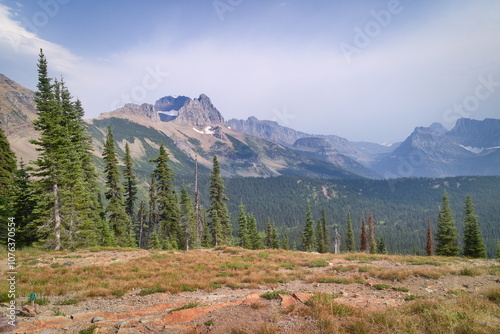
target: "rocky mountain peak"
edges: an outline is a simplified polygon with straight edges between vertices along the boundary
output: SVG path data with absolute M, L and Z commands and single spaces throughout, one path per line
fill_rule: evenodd
M 478 148 L 488 148 L 500 146 L 500 119 L 495 119 L 487 118 L 483 120 L 475 120 L 467 118 L 458 119 L 454 128 L 449 132 L 449 136 L 462 145 Z
M 178 115 L 172 121 L 175 123 L 185 125 L 191 125 L 201 127 L 211 125 L 219 125 L 224 123 L 224 119 L 220 112 L 215 107 L 207 95 L 201 94 L 199 98 L 191 100 L 186 103 L 180 108 L 178 110 Z

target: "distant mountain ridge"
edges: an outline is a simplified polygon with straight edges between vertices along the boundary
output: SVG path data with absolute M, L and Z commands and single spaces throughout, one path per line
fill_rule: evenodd
M 120 127 L 120 134 L 117 138 L 119 148 L 128 143 L 133 149 L 137 159 L 152 159 L 160 142 L 168 142 L 173 163 L 179 164 L 178 170 L 183 172 L 182 164 L 193 163 L 195 156 L 202 166 L 210 167 L 212 155 L 219 156 L 224 176 L 255 176 L 268 177 L 282 175 L 319 178 L 367 178 L 436 177 L 484 175 L 500 175 L 500 119 L 475 120 L 459 119 L 452 130 L 448 130 L 437 122 L 428 127 L 417 127 L 405 141 L 390 147 L 368 142 L 352 142 L 336 135 L 312 135 L 283 126 L 276 122 L 250 117 L 246 120 L 231 119 L 226 121 L 207 95 L 202 94 L 197 98 L 182 96 L 166 96 L 159 99 L 153 104 L 127 104 L 113 111 L 102 113 L 99 118 L 86 120 L 94 140 L 96 156 L 101 156 L 103 136 L 107 126 Z M 29 142 L 38 136 L 31 122 L 37 117 L 33 93 L 0 73 L 0 119 L 15 152 L 26 161 L 34 160 L 37 154 L 36 148 Z

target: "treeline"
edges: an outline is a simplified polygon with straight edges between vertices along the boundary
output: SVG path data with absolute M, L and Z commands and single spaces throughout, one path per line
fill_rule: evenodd
M 84 112 L 80 102 L 73 100 L 63 80 L 50 80 L 47 75 L 47 62 L 41 50 L 38 66 L 38 82 L 35 100 L 39 116 L 34 125 L 41 135 L 33 143 L 38 146 L 39 156 L 30 169 L 21 161 L 18 169 L 15 157 L 4 134 L 0 132 L 1 163 L 0 168 L 0 212 L 3 221 L 12 216 L 16 221 L 18 246 L 35 245 L 57 250 L 96 246 L 138 247 L 152 249 L 188 249 L 226 244 L 252 249 L 271 248 L 296 249 L 307 251 L 340 253 L 360 251 L 373 253 L 402 252 L 408 251 L 400 243 L 415 244 L 415 253 L 434 254 L 434 238 L 437 243 L 435 252 L 439 255 L 462 255 L 472 257 L 484 257 L 486 253 L 471 197 L 467 198 L 463 234 L 463 247 L 459 247 L 459 238 L 446 192 L 439 215 L 435 236 L 429 219 L 426 231 L 419 215 L 409 218 L 401 213 L 422 211 L 422 207 L 415 206 L 420 189 L 398 191 L 399 183 L 389 184 L 393 191 L 372 184 L 368 188 L 364 180 L 339 181 L 325 185 L 324 181 L 305 181 L 293 178 L 251 179 L 229 179 L 224 183 L 217 157 L 213 157 L 213 164 L 210 177 L 198 176 L 198 165 L 196 161 L 190 178 L 175 175 L 167 148 L 163 143 L 156 150 L 154 159 L 141 162 L 141 174 L 139 178 L 127 143 L 122 158 L 118 156 L 112 127 L 107 127 L 101 161 L 105 182 L 104 190 L 98 183 L 100 179 L 95 169 L 92 141 L 83 119 Z M 350 212 L 359 211 L 360 206 L 380 217 L 376 222 L 372 213 L 366 218 L 363 211 L 352 220 Z M 148 179 L 147 194 L 141 197 L 139 179 Z M 341 211 L 347 211 L 345 218 L 331 219 Z M 423 247 L 414 239 L 427 241 Z M 396 198 L 383 198 L 389 193 Z M 231 221 L 230 212 L 238 219 Z M 428 207 L 436 199 L 429 199 Z M 424 212 L 430 216 L 434 212 Z

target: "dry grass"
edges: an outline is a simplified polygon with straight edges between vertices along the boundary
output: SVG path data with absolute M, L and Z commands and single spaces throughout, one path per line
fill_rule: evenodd
M 482 334 L 498 332 L 500 328 L 500 320 L 498 316 L 499 307 L 493 302 L 484 297 L 466 295 L 456 298 L 436 301 L 417 299 L 400 308 L 390 308 L 383 310 L 355 309 L 351 307 L 337 303 L 332 295 L 324 294 L 318 294 L 308 303 L 310 307 L 301 310 L 301 315 L 311 315 L 319 321 L 321 328 L 321 333 L 374 333 L 381 334 L 404 333 L 429 333 L 446 334 L 450 333 L 465 334 Z

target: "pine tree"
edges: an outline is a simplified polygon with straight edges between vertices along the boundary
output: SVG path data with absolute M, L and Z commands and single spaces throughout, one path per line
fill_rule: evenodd
M 255 218 L 253 214 L 252 215 L 251 213 L 247 215 L 247 222 L 249 238 L 251 247 L 250 248 L 254 250 L 264 248 L 260 235 L 257 228 L 257 223 Z
M 442 207 L 439 213 L 437 227 L 437 231 L 436 238 L 437 242 L 436 253 L 437 255 L 446 256 L 458 256 L 459 252 L 459 249 L 457 241 L 458 237 L 452 212 L 449 203 L 448 195 L 446 190 L 443 195 L 443 200 Z
M 239 207 L 238 226 L 238 240 L 239 238 L 238 245 L 240 246 L 247 249 L 251 249 L 251 245 L 248 228 L 247 216 L 245 207 L 243 203 L 241 202 Z
M 387 254 L 388 252 L 386 247 L 385 244 L 384 240 L 381 238 L 380 238 L 377 243 L 377 253 L 380 254 Z
M 138 237 L 138 244 L 139 248 L 144 248 L 145 244 L 144 239 L 145 233 L 147 229 L 147 218 L 148 214 L 147 212 L 146 203 L 143 201 L 141 201 L 137 215 L 138 227 L 138 232 L 137 230 L 136 234 Z
M 108 126 L 108 131 L 106 136 L 103 156 L 105 163 L 106 185 L 107 186 L 106 197 L 109 201 L 106 211 L 109 217 L 109 225 L 117 240 L 119 246 L 127 246 L 129 243 L 129 236 L 130 218 L 126 212 L 123 196 L 123 192 L 120 181 L 120 175 L 118 165 L 118 158 L 115 149 L 115 144 L 113 134 L 111 128 Z
M 41 49 L 38 67 L 38 82 L 35 96 L 38 118 L 33 123 L 36 130 L 40 132 L 39 139 L 31 141 L 40 153 L 37 160 L 32 163 L 36 166 L 33 174 L 36 180 L 34 184 L 34 196 L 36 205 L 33 211 L 35 219 L 30 223 L 29 228 L 37 230 L 45 246 L 57 250 L 64 248 L 86 247 L 97 244 L 97 230 L 100 220 L 97 201 L 95 175 L 92 164 L 91 142 L 82 118 L 83 110 L 79 101 L 74 102 L 64 82 L 55 80 L 53 85 L 47 75 L 47 62 Z
M 211 224 L 210 228 L 215 245 L 216 246 L 223 244 L 232 244 L 232 227 L 230 223 L 229 212 L 225 202 L 229 200 L 225 193 L 225 189 L 224 182 L 220 174 L 220 167 L 216 156 L 213 157 L 213 167 L 210 179 L 210 200 L 211 204 L 208 212 L 211 219 Z M 220 227 L 216 225 L 220 223 Z
M 136 220 L 135 219 L 135 214 L 134 210 L 135 202 L 137 198 L 137 182 L 135 174 L 134 169 L 133 163 L 128 142 L 125 146 L 124 165 L 124 170 L 123 175 L 125 179 L 124 185 L 125 191 L 125 199 L 126 211 L 132 221 Z
M 373 214 L 370 213 L 368 223 L 369 221 L 369 246 L 370 252 L 371 254 L 375 254 L 377 250 L 376 239 L 375 240 L 374 223 Z
M 186 250 L 197 248 L 199 247 L 198 241 L 196 220 L 195 215 L 193 204 L 189 196 L 187 191 L 183 185 L 181 191 L 180 214 L 180 223 L 181 229 L 183 236 L 183 245 Z
M 309 202 L 307 202 L 306 213 L 306 220 L 304 229 L 302 235 L 302 243 L 301 248 L 303 251 L 310 252 L 315 251 L 316 247 L 316 243 L 314 229 L 314 223 Z
M 17 169 L 15 153 L 10 149 L 10 144 L 2 128 L 0 128 L 0 217 L 4 223 L 7 219 L 7 218 L 12 216 L 13 203 L 12 198 L 14 195 L 14 179 Z M 19 222 L 15 221 L 18 227 Z M 0 242 L 5 242 L 5 239 Z
M 323 231 L 321 224 L 321 219 L 318 219 L 316 223 L 315 233 L 316 245 L 316 252 L 320 253 L 324 253 L 325 251 L 326 245 L 324 244 Z
M 152 249 L 156 250 L 161 249 L 161 244 L 159 236 L 157 232 L 155 231 L 154 230 L 150 237 L 148 249 Z
M 265 237 L 265 247 L 271 249 L 278 249 L 279 247 L 279 239 L 275 225 L 271 221 L 269 217 L 268 216 L 266 224 Z
M 427 237 L 426 252 L 427 256 L 433 256 L 434 252 L 434 245 L 432 233 L 431 223 L 430 218 L 428 218 L 427 231 Z
M 464 249 L 463 254 L 465 257 L 476 258 L 486 258 L 485 245 L 480 231 L 477 217 L 474 212 L 475 211 L 471 196 L 468 194 L 465 204 L 465 218 L 464 241 Z
M 200 193 L 198 183 L 198 167 L 197 154 L 195 157 L 194 176 L 195 180 L 194 181 L 194 207 L 195 217 L 197 229 L 197 235 L 199 239 L 197 242 L 201 245 L 203 244 L 202 240 L 205 233 L 204 226 L 205 228 L 205 223 L 202 217 L 202 211 L 200 201 Z
M 316 229 L 317 251 L 320 253 L 325 253 L 329 251 L 330 245 L 330 241 L 327 226 L 326 212 L 323 208 L 322 211 L 322 215 L 320 220 L 318 220 Z
M 173 187 L 173 183 L 174 177 L 171 169 L 168 164 L 169 160 L 168 154 L 162 142 L 160 145 L 158 158 L 151 161 L 157 164 L 152 174 L 152 179 L 150 193 L 151 200 L 150 209 L 151 221 L 158 221 L 153 227 L 155 231 L 158 224 L 160 240 L 166 241 L 170 247 L 179 246 L 180 242 L 179 211 L 178 201 L 176 193 Z
M 29 246 L 38 240 L 36 230 L 29 228 L 29 223 L 33 218 L 32 213 L 36 204 L 33 197 L 33 183 L 25 167 L 23 160 L 21 159 L 19 168 L 16 173 L 14 181 L 13 202 L 13 212 L 17 229 L 16 234 L 18 247 Z
M 346 233 L 346 248 L 348 252 L 355 252 L 356 250 L 355 239 L 353 231 L 353 229 L 351 221 L 350 212 L 348 212 L 346 218 L 347 222 Z
M 367 252 L 368 250 L 368 242 L 366 232 L 366 226 L 364 218 L 362 218 L 361 226 L 360 247 L 360 251 L 363 252 Z
M 496 255 L 496 259 L 499 260 L 500 260 L 500 241 L 498 241 L 497 244 Z
M 284 233 L 283 240 L 282 239 L 282 244 L 281 248 L 285 250 L 289 250 L 290 249 L 289 240 L 287 233 Z

